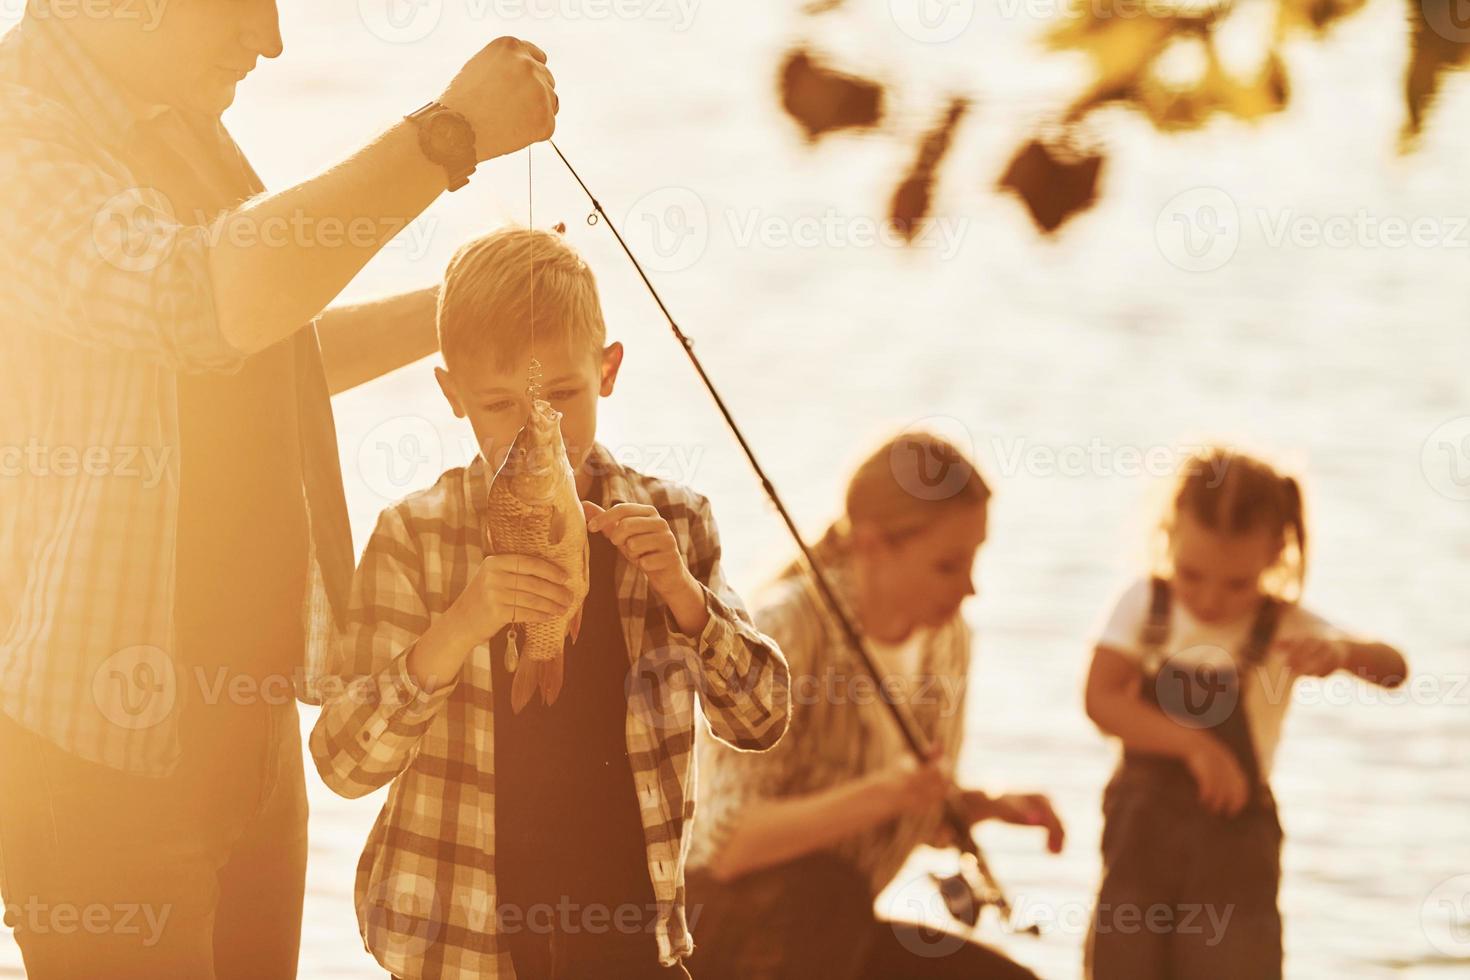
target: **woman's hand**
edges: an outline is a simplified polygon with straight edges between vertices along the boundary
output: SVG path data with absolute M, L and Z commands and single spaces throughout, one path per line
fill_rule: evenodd
M 966 816 L 972 824 L 991 819 L 1022 826 L 1037 826 L 1047 829 L 1047 846 L 1050 853 L 1060 853 L 1065 843 L 1065 829 L 1050 800 L 1046 795 L 1038 793 L 1009 793 L 992 797 L 978 790 L 969 790 L 962 795 L 962 805 Z
M 907 755 L 884 772 L 884 780 L 894 813 L 923 813 L 935 811 L 942 807 L 952 788 L 951 773 L 940 748 L 934 747 L 928 760 L 921 765 L 913 756 Z

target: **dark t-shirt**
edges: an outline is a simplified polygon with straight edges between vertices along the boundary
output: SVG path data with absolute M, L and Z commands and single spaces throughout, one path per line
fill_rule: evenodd
M 304 494 L 295 344 L 287 339 L 249 358 L 236 374 L 178 374 L 180 496 L 177 551 L 176 618 L 181 656 L 187 667 L 226 668 L 230 675 L 289 677 L 303 662 L 303 606 L 307 588 L 309 532 Z M 207 224 L 222 210 L 236 206 L 251 195 L 253 176 L 217 120 L 176 108 L 139 127 L 125 154 L 141 180 L 167 196 L 178 219 L 187 224 Z M 207 673 L 203 685 L 215 690 L 221 678 Z
M 618 552 L 603 535 L 592 536 L 590 588 L 578 641 L 566 643 L 564 688 L 554 705 L 544 706 L 538 693 L 518 716 L 510 706 L 511 674 L 506 670 L 504 633 L 493 642 L 494 678 L 496 869 L 502 927 L 522 978 L 544 975 L 547 943 L 556 945 L 560 964 L 658 963 L 652 927 L 655 898 L 650 880 L 639 803 L 626 748 L 625 724 L 628 706 L 625 690 L 629 662 L 617 607 L 613 571 Z

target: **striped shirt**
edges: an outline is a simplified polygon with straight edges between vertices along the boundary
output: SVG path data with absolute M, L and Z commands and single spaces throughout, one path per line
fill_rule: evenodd
M 341 795 L 356 798 L 393 783 L 359 862 L 355 894 L 360 930 L 367 948 L 384 968 L 399 976 L 433 978 L 512 977 L 509 951 L 496 937 L 504 910 L 497 905 L 491 637 L 471 651 L 455 683 L 427 694 L 415 684 L 405 665 L 409 649 L 464 590 L 483 559 L 488 490 L 485 461 L 479 457 L 467 467 L 447 471 L 435 485 L 383 511 L 358 567 L 340 653 L 337 696 L 329 698 L 309 743 L 322 779 Z M 699 637 L 686 636 L 634 566 L 619 557 L 614 574 L 619 616 L 630 661 L 625 738 L 644 830 L 648 871 L 658 905 L 655 929 L 661 963 L 668 966 L 693 952 L 693 942 L 684 912 L 684 872 L 694 817 L 696 700 L 700 703 L 710 732 L 737 754 L 769 749 L 783 736 L 789 715 L 788 668 L 777 644 L 757 629 L 723 576 L 719 536 L 707 500 L 683 487 L 626 470 L 598 445 L 586 463 L 598 473 L 603 507 L 614 500 L 653 505 L 669 523 L 691 572 L 703 585 L 710 619 Z
M 0 369 L 0 712 L 89 762 L 147 775 L 166 775 L 177 764 L 179 703 L 193 693 L 176 646 L 175 595 L 180 486 L 179 379 L 184 373 L 237 373 L 247 359 L 220 334 L 208 261 L 214 215 L 176 214 L 166 194 L 140 184 L 136 165 L 164 133 L 184 131 L 175 109 L 142 106 L 85 54 L 60 19 L 27 17 L 0 40 L 0 249 L 0 308 L 5 309 L 5 354 Z M 302 329 L 289 343 L 295 363 L 303 489 L 311 522 L 306 598 L 300 611 L 307 660 L 292 679 L 303 696 L 322 667 L 351 575 L 352 552 L 327 389 L 314 329 Z M 210 148 L 241 176 L 241 199 L 263 188 L 223 126 L 213 121 Z
M 701 739 L 699 795 L 706 804 L 704 818 L 697 825 L 690 861 L 693 867 L 707 867 L 729 837 L 744 808 L 758 801 L 808 795 L 828 790 L 900 762 L 910 752 L 882 699 L 884 690 L 907 704 L 920 728 L 953 766 L 962 743 L 966 684 L 970 665 L 971 631 L 960 615 L 923 635 L 916 674 L 890 673 L 880 689 L 851 651 L 821 597 L 803 576 L 781 579 L 763 592 L 752 608 L 757 624 L 778 643 L 788 658 L 792 689 L 792 717 L 788 734 L 774 751 L 758 755 L 734 753 L 710 739 Z M 916 846 L 940 839 L 944 817 L 938 810 L 903 815 L 833 845 L 829 850 L 866 876 L 875 898 L 893 879 Z M 844 605 L 851 610 L 852 576 L 840 559 L 825 568 Z

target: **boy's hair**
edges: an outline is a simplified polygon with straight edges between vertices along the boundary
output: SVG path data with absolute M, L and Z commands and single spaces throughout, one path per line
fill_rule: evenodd
M 437 325 L 440 350 L 450 371 L 489 357 L 499 370 L 509 370 L 531 345 L 533 327 L 536 344 L 586 350 L 590 357 L 600 358 L 606 332 L 595 280 L 589 267 L 559 234 L 510 226 L 465 244 L 449 262 L 438 302 Z
M 1265 590 L 1289 602 L 1300 598 L 1307 568 L 1307 534 L 1300 482 L 1257 457 L 1223 447 L 1209 447 L 1193 455 L 1179 471 L 1171 498 L 1159 526 L 1157 562 L 1161 573 L 1167 573 L 1167 546 L 1180 514 L 1187 513 L 1210 531 L 1232 536 L 1262 530 L 1271 536 L 1276 550 L 1275 562 L 1266 572 Z

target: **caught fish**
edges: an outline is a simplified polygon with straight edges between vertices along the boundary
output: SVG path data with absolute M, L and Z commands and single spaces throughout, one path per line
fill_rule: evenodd
M 533 400 L 530 417 L 517 435 L 503 464 L 491 479 L 488 508 L 488 539 L 496 554 L 526 554 L 545 559 L 565 568 L 572 576 L 573 610 L 565 617 L 548 622 L 512 624 L 506 647 L 507 669 L 514 673 L 511 695 L 512 709 L 519 714 L 539 689 L 545 705 L 554 704 L 563 685 L 565 639 L 569 634 L 575 642 L 580 630 L 584 602 L 589 586 L 589 543 L 585 517 L 560 430 L 561 413 L 539 398 Z

